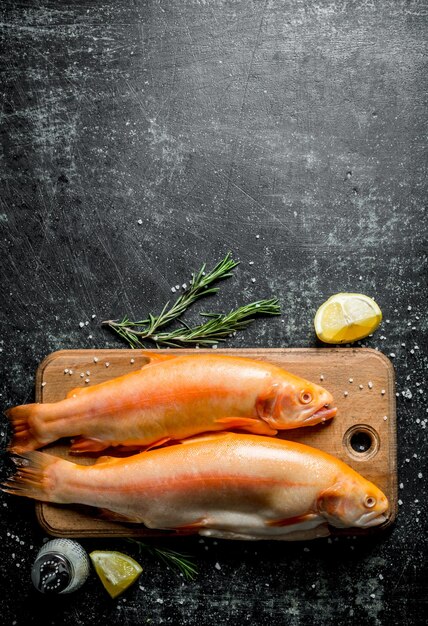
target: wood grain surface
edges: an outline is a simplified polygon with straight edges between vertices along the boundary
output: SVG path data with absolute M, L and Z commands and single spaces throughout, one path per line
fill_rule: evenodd
M 322 385 L 333 393 L 338 410 L 337 416 L 324 424 L 282 432 L 279 436 L 319 448 L 341 459 L 381 488 L 389 499 L 391 506 L 390 518 L 384 526 L 373 529 L 334 530 L 335 534 L 363 534 L 376 532 L 390 525 L 396 518 L 397 506 L 395 379 L 393 367 L 389 359 L 378 351 L 366 348 L 278 349 L 222 349 L 217 352 L 269 361 L 305 378 Z M 103 350 L 65 350 L 52 353 L 39 366 L 36 376 L 36 401 L 41 402 L 61 401 L 72 388 L 96 384 L 143 367 L 147 361 L 146 350 L 107 349 Z M 41 503 L 36 503 L 37 519 L 44 530 L 53 536 L 84 537 L 109 537 L 170 535 L 174 533 L 149 530 L 142 526 L 120 524 L 102 520 L 89 508 Z M 371 439 L 370 449 L 363 451 L 354 449 L 350 440 L 355 432 L 365 432 Z M 68 459 L 67 441 L 46 447 L 48 452 Z M 93 458 L 70 457 L 75 462 L 89 464 L 94 462 Z M 158 350 L 162 352 L 186 354 L 188 350 Z

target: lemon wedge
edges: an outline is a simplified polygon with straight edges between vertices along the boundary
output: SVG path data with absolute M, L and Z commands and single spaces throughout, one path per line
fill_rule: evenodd
M 363 294 L 355 293 L 339 293 L 332 296 L 320 306 L 316 313 L 314 320 L 315 331 L 319 339 L 326 343 L 351 343 L 365 337 L 374 332 L 382 321 L 382 313 L 376 302 L 371 298 Z
M 111 597 L 115 598 L 125 591 L 128 587 L 134 583 L 143 571 L 139 563 L 129 556 L 117 551 L 92 551 L 89 555 L 96 572 L 105 588 Z

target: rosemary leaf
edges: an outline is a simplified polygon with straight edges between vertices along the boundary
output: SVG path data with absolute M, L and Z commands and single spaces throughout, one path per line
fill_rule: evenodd
M 197 567 L 189 555 L 165 548 L 157 548 L 159 547 L 149 545 L 141 541 L 128 538 L 127 541 L 128 541 L 137 545 L 140 554 L 145 551 L 157 557 L 170 568 L 183 574 L 186 579 L 193 580 L 196 576 L 198 572 Z

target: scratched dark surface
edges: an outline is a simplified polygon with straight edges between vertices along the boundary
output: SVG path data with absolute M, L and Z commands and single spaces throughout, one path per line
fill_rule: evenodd
M 57 349 L 126 347 L 99 324 L 103 319 L 157 311 L 171 295 L 171 286 L 184 282 L 203 261 L 213 266 L 229 249 L 241 263 L 234 279 L 226 282 L 212 308 L 224 310 L 259 297 L 280 296 L 283 318 L 261 320 L 229 342 L 227 347 L 315 346 L 312 319 L 319 304 L 336 291 L 361 291 L 377 298 L 385 316 L 381 327 L 365 344 L 394 354 L 398 393 L 398 462 L 401 505 L 395 526 L 385 534 L 370 538 L 291 544 L 213 543 L 190 538 L 180 545 L 195 557 L 200 573 L 192 583 L 182 580 L 153 558 L 143 556 L 144 572 L 139 582 L 119 600 L 111 601 L 94 574 L 76 594 L 53 600 L 35 592 L 29 579 L 30 567 L 44 538 L 35 521 L 33 504 L 1 493 L 1 622 L 8 625 L 49 624 L 289 624 L 422 624 L 427 608 L 427 547 L 426 340 L 426 225 L 424 215 L 426 164 L 425 113 L 427 9 L 425 1 L 383 0 L 372 2 L 327 0 L 131 2 L 125 0 L 4 2 L 1 6 L 1 167 L 0 171 L 1 287 L 1 409 L 33 400 L 35 367 L 47 354 Z M 138 557 L 133 546 L 120 541 L 82 541 L 87 550 L 116 548 Z M 0 432 L 3 452 L 11 433 L 4 416 Z M 8 455 L 2 452 L 2 478 L 12 472 Z

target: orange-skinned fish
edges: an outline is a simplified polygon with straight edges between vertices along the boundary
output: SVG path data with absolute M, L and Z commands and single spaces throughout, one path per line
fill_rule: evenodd
M 172 355 L 150 353 L 150 362 L 139 370 L 97 385 L 71 390 L 66 399 L 53 403 L 21 405 L 5 411 L 14 426 L 14 436 L 8 450 L 18 453 L 36 449 L 64 437 L 76 438 L 71 447 L 73 453 L 89 453 L 101 451 L 113 446 L 123 446 L 129 449 L 139 449 L 157 446 L 207 431 L 234 430 L 273 436 L 280 430 L 317 424 L 333 417 L 336 413 L 332 395 L 322 387 L 296 376 L 273 364 L 248 358 L 216 354 Z
M 343 462 L 328 454 L 308 446 L 275 438 L 233 433 L 215 433 L 186 440 L 182 443 L 155 449 L 124 458 L 101 457 L 93 466 L 79 465 L 42 452 L 32 451 L 20 455 L 18 473 L 1 486 L 3 491 L 39 500 L 64 504 L 81 504 L 101 508 L 105 518 L 125 522 L 142 523 L 147 527 L 228 539 L 249 539 L 303 540 L 330 535 L 331 528 L 367 528 L 386 523 L 390 504 L 382 491 Z

